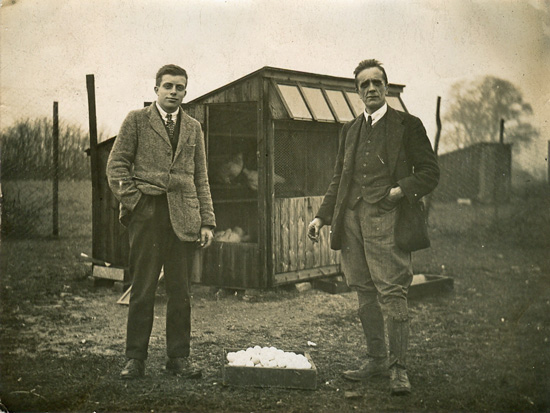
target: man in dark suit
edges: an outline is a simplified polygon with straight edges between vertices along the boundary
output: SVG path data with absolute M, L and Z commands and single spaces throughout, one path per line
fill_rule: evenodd
M 341 250 L 342 268 L 348 284 L 358 292 L 358 312 L 367 342 L 367 355 L 365 363 L 358 369 L 344 372 L 344 378 L 357 381 L 364 380 L 377 376 L 390 374 L 391 394 L 407 394 L 411 391 L 406 369 L 406 355 L 409 332 L 407 293 L 412 280 L 411 252 L 396 245 L 395 230 L 401 204 L 417 202 L 436 187 L 439 177 L 438 164 L 425 130 L 420 120 L 412 115 L 392 109 L 386 104 L 388 81 L 386 73 L 380 62 L 373 59 L 361 61 L 354 72 L 356 88 L 365 106 L 365 112 L 342 128 L 334 174 L 319 211 L 308 227 L 308 236 L 314 241 L 318 240 L 320 229 L 325 225 L 331 225 L 331 248 Z M 389 340 L 389 360 L 385 340 L 385 318 Z
M 121 126 L 107 163 L 107 175 L 110 187 L 120 202 L 120 220 L 128 229 L 130 243 L 129 270 L 133 280 L 128 315 L 126 349 L 127 363 L 121 374 L 121 378 L 132 379 L 143 376 L 154 315 L 155 294 L 160 271 L 163 266 L 168 299 L 166 321 L 167 362 L 166 370 L 182 376 L 198 377 L 201 373 L 189 363 L 191 318 L 190 293 L 190 273 L 199 248 L 206 248 L 212 243 L 215 220 L 206 168 L 205 145 L 200 123 L 183 112 L 180 106 L 185 95 L 188 77 L 184 69 L 175 65 L 165 65 L 157 71 L 155 91 L 158 97 L 155 103 L 143 109 L 130 112 Z

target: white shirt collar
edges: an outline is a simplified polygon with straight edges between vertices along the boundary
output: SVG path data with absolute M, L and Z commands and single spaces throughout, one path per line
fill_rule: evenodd
M 368 116 L 371 116 L 372 120 L 372 126 L 376 123 L 386 114 L 388 107 L 387 103 L 384 103 L 384 105 L 376 111 L 373 113 L 369 115 L 366 111 L 366 109 L 364 112 L 365 120 L 368 121 Z
M 158 102 L 155 102 L 157 108 L 162 118 L 162 119 L 166 121 L 166 118 L 167 112 L 162 109 Z M 174 112 L 172 113 L 173 117 L 173 120 L 176 121 L 177 116 L 179 113 L 180 108 L 178 106 L 178 109 Z

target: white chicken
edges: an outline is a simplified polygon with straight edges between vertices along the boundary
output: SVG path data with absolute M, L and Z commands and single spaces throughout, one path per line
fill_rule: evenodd
M 231 184 L 234 179 L 240 175 L 243 170 L 244 164 L 243 158 L 243 154 L 244 153 L 240 152 L 228 158 L 227 158 L 216 165 L 213 165 L 212 170 L 212 175 L 211 179 L 213 183 Z
M 258 189 L 258 171 L 254 170 L 250 170 L 243 166 L 242 173 L 246 178 L 246 181 L 249 188 L 255 191 L 259 190 Z M 285 182 L 285 178 L 279 175 L 275 174 L 274 177 L 274 183 L 277 184 L 281 184 Z

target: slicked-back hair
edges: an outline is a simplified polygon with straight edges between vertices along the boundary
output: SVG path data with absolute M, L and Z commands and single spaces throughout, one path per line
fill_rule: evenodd
M 388 84 L 388 80 L 386 72 L 381 62 L 380 62 L 375 59 L 365 59 L 367 60 L 362 60 L 355 69 L 354 71 L 354 75 L 356 83 L 356 87 L 357 85 L 357 77 L 359 73 L 368 68 L 376 67 L 382 71 L 383 75 L 386 85 Z
M 161 67 L 158 71 L 156 75 L 156 86 L 160 86 L 162 79 L 163 76 L 165 75 L 180 76 L 184 76 L 188 81 L 188 76 L 186 70 L 182 68 L 179 66 L 173 64 L 169 64 Z

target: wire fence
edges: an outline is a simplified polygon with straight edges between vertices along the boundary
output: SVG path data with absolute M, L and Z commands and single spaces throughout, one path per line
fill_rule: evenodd
M 59 115 L 57 101 L 53 105 L 52 117 L 32 118 L 20 119 L 2 130 L 0 135 L 1 149 L 0 157 L 2 180 L 1 192 L 2 196 L 1 232 L 3 236 L 23 237 L 49 235 L 57 236 L 59 231 L 59 181 L 73 181 L 90 182 L 90 165 L 86 150 L 89 145 L 88 133 L 80 126 L 65 122 Z
M 429 198 L 431 229 L 445 233 L 460 234 L 503 226 L 513 223 L 550 228 L 546 214 L 548 208 L 539 202 L 548 202 L 549 185 L 545 180 L 537 179 L 519 169 L 514 161 L 518 149 L 508 143 L 486 142 L 439 155 L 441 178 L 438 187 Z M 61 182 L 78 182 L 83 191 L 91 192 L 89 147 L 89 134 L 83 128 L 64 122 L 60 113 L 57 164 L 54 161 L 54 122 L 52 118 L 24 119 L 1 131 L 2 213 L 1 229 L 2 236 L 27 237 L 55 235 L 55 200 L 57 196 L 61 202 L 70 202 L 70 194 L 56 196 L 55 177 Z M 276 183 L 275 197 L 317 196 L 323 195 L 331 179 L 337 147 L 337 130 L 322 129 L 310 123 L 297 132 L 283 127 L 275 128 L 274 166 Z M 74 191 L 75 185 L 62 185 L 58 189 Z M 449 141 L 453 136 L 442 136 L 443 140 Z

